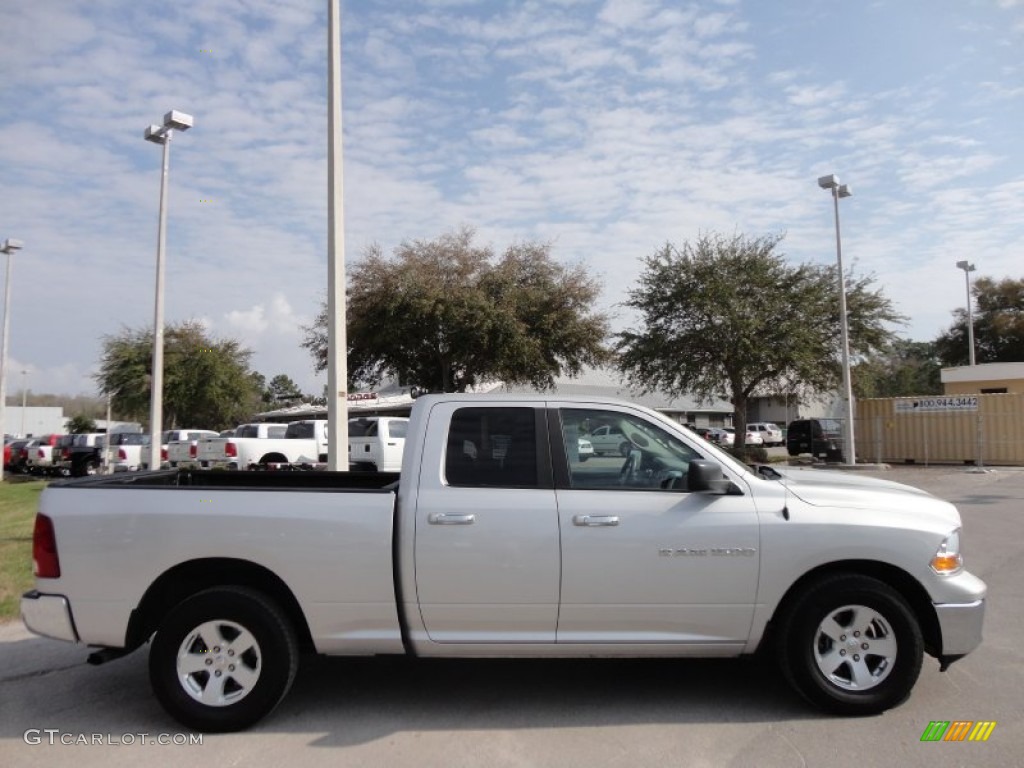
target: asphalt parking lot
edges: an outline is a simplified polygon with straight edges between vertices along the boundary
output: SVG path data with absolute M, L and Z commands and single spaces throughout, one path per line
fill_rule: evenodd
M 987 581 L 990 589 L 983 646 L 943 674 L 929 657 L 910 701 L 882 716 L 848 719 L 818 715 L 796 698 L 769 665 L 749 660 L 681 661 L 438 661 L 314 659 L 304 664 L 293 689 L 279 709 L 253 729 L 242 734 L 204 735 L 201 744 L 150 744 L 192 738 L 166 717 L 149 691 L 144 651 L 99 667 L 87 666 L 85 649 L 31 636 L 17 621 L 0 627 L 0 766 L 110 766 L 206 764 L 272 766 L 301 762 L 305 766 L 558 766 L 915 766 L 1021 766 L 1024 752 L 1024 580 L 1015 569 L 1024 564 L 1024 468 L 974 474 L 961 467 L 898 467 L 876 475 L 921 487 L 958 504 L 965 522 L 964 548 L 968 568 Z M 935 720 L 996 722 L 988 742 L 921 742 L 923 731 Z

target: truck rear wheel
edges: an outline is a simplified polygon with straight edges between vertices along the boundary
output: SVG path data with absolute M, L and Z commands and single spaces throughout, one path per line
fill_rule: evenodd
M 777 654 L 784 674 L 797 691 L 812 704 L 837 714 L 858 715 L 875 714 L 902 703 L 909 695 L 920 673 L 923 655 L 923 639 L 916 617 L 900 594 L 885 584 L 873 578 L 850 574 L 840 574 L 822 580 L 801 594 L 783 615 L 778 636 Z
M 223 732 L 241 730 L 255 723 L 274 709 L 290 688 L 298 668 L 298 646 L 294 630 L 284 612 L 261 592 L 241 587 L 220 587 L 201 592 L 187 599 L 171 610 L 158 629 L 149 654 L 150 681 L 157 698 L 170 715 L 187 727 L 206 732 Z

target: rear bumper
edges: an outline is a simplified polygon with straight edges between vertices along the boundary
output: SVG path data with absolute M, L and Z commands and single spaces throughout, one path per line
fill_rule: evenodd
M 963 656 L 977 647 L 982 642 L 982 631 L 985 609 L 985 599 L 980 599 L 970 603 L 944 604 L 935 604 L 935 609 L 941 631 L 942 643 L 941 656 Z
M 80 642 L 73 620 L 69 601 L 63 595 L 46 595 L 33 590 L 22 595 L 20 606 L 21 618 L 27 628 L 35 634 L 75 643 Z

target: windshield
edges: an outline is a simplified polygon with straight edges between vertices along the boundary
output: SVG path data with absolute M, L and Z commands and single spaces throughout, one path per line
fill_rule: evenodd
M 841 425 L 839 420 L 835 419 L 819 419 L 818 421 L 822 434 L 830 436 L 838 436 L 841 432 Z
M 377 435 L 377 419 L 361 418 L 359 419 L 352 419 L 348 421 L 348 427 L 349 437 L 368 437 Z
M 308 421 L 304 422 L 294 422 L 287 425 L 285 434 L 285 438 L 290 439 L 314 439 L 317 437 L 316 432 L 316 422 Z M 321 432 L 326 432 L 326 429 L 321 429 Z

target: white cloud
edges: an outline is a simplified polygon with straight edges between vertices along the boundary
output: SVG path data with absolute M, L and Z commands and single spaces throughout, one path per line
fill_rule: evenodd
M 791 103 L 798 107 L 830 106 L 842 99 L 846 89 L 842 83 L 834 83 L 824 86 L 794 86 L 786 89 L 787 95 Z
M 225 318 L 231 329 L 247 336 L 257 335 L 263 333 L 269 325 L 263 305 L 256 305 L 248 310 L 233 310 L 225 314 Z
M 242 334 L 244 339 L 251 341 L 266 333 L 274 335 L 294 335 L 300 325 L 309 322 L 308 315 L 297 314 L 283 294 L 275 293 L 267 304 L 261 303 L 244 310 L 231 310 L 224 313 L 224 319 L 230 328 Z
M 656 8 L 656 3 L 644 0 L 607 0 L 598 15 L 599 19 L 620 28 L 633 27 L 651 16 Z

